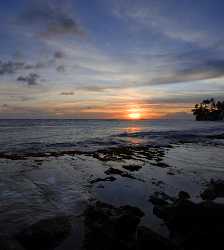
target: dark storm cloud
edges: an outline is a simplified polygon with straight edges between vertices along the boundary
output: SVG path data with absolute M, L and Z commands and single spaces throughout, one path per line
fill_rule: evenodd
M 25 76 L 19 76 L 17 79 L 17 81 L 23 82 L 27 84 L 29 86 L 35 86 L 40 84 L 36 81 L 38 80 L 40 76 L 39 75 L 34 73 L 30 73 L 29 75 L 24 77 Z
M 68 91 L 70 92 L 61 92 L 60 95 L 68 96 L 71 95 L 69 96 L 76 94 L 72 91 Z
M 80 26 L 76 21 L 72 15 L 70 14 L 70 10 L 66 9 L 64 1 L 62 2 L 50 0 L 46 1 L 41 0 L 37 2 L 33 1 L 29 4 L 24 12 L 20 15 L 19 19 L 23 24 L 28 25 L 34 25 L 40 28 L 39 34 L 45 38 L 49 38 L 54 37 L 60 35 L 77 35 L 82 36 L 83 32 Z

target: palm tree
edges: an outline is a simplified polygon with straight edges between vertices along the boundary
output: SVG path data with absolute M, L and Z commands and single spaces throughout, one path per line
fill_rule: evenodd
M 202 121 L 209 120 L 215 121 L 218 120 L 223 120 L 224 118 L 224 100 L 223 102 L 219 101 L 215 102 L 216 101 L 212 98 L 210 99 L 206 99 L 204 100 L 200 103 L 195 105 L 195 106 L 192 110 L 194 116 L 195 114 L 196 120 Z

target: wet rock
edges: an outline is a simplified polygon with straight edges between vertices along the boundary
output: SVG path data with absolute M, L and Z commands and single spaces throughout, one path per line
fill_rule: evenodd
M 163 192 L 155 192 L 152 196 L 151 194 L 149 201 L 153 203 L 151 204 L 158 205 L 167 205 L 172 203 L 170 202 L 174 202 L 176 199 L 170 196 Z
M 152 178 L 152 184 L 158 187 L 160 187 L 164 185 L 165 183 L 164 182 L 160 180 L 156 180 L 155 178 Z
M 90 181 L 90 184 L 94 184 L 99 182 L 103 182 L 107 181 L 112 182 L 116 180 L 116 178 L 112 176 L 104 178 L 98 178 Z
M 84 214 L 85 218 L 85 235 L 84 249 L 99 250 L 103 249 L 108 250 L 120 249 L 125 250 L 127 249 L 132 250 L 136 249 L 136 230 L 141 218 L 144 214 L 140 209 L 130 206 L 124 206 L 117 208 L 113 206 L 104 203 L 98 202 L 95 205 L 89 206 L 86 210 Z
M 105 171 L 105 174 L 110 175 L 117 175 L 128 178 L 132 179 L 136 179 L 135 177 L 130 174 L 126 172 L 122 171 L 121 170 L 110 167 L 109 169 Z
M 116 175 L 120 175 L 124 174 L 124 172 L 118 169 L 117 169 L 110 167 L 109 169 L 105 171 L 105 174 L 109 175 L 112 174 Z
M 2 235 L 0 235 L 0 249 L 3 250 L 25 250 L 16 240 L 8 236 Z
M 124 146 L 120 147 L 113 147 L 96 151 L 91 154 L 91 156 L 101 161 L 116 161 L 131 160 L 129 159 L 143 161 L 143 159 L 152 160 L 162 160 L 160 159 L 164 156 L 164 152 L 165 151 L 160 148 L 156 147 L 142 146 Z
M 141 169 L 143 167 L 139 165 L 123 165 L 122 167 L 127 170 L 133 172 L 133 171 L 137 171 Z
M 188 193 L 184 191 L 180 191 L 178 195 L 178 199 L 181 200 L 187 200 L 191 198 L 189 194 Z
M 155 196 L 151 196 L 149 199 L 149 200 L 153 205 L 157 205 L 162 206 L 170 204 L 165 200 L 162 199 Z
M 212 135 L 206 136 L 210 139 L 224 139 L 224 134 L 218 134 L 214 135 Z
M 167 174 L 170 175 L 175 175 L 175 173 L 170 171 L 168 171 Z
M 42 220 L 32 225 L 17 235 L 16 238 L 22 246 L 26 249 L 31 250 L 29 249 L 36 250 L 52 250 L 59 246 L 61 242 L 65 240 L 68 236 L 72 228 L 69 218 L 65 216 L 62 216 L 53 218 L 50 219 Z
M 159 250 L 173 250 L 178 248 L 168 240 L 162 237 L 148 228 L 144 227 L 139 227 L 137 233 L 137 249 L 144 250 L 152 249 Z
M 159 161 L 157 161 L 157 162 L 152 165 L 154 165 L 162 168 L 166 168 L 171 167 L 169 165 L 163 162 Z
M 135 207 L 129 206 L 122 206 L 117 208 L 111 205 L 100 202 L 96 202 L 96 204 L 89 206 L 86 210 L 84 214 L 85 218 L 85 240 L 83 249 L 88 250 L 146 250 L 150 249 L 165 250 L 173 250 L 177 249 L 169 240 L 162 237 L 148 228 L 144 227 L 139 227 L 140 220 L 144 213 L 139 209 Z
M 43 162 L 43 160 L 34 160 L 35 163 L 39 166 L 41 166 Z
M 220 242 L 223 236 L 224 212 L 224 204 L 220 204 L 208 201 L 207 202 L 195 203 L 189 200 L 189 195 L 184 192 L 180 192 L 178 198 L 172 203 L 166 204 L 165 202 L 157 203 L 154 208 L 154 214 L 160 218 L 164 220 L 169 229 L 171 233 L 172 239 L 177 242 L 182 249 L 209 249 L 213 246 Z
M 224 197 L 224 181 L 222 180 L 215 180 L 217 181 L 211 180 L 210 183 L 207 188 L 201 195 L 202 199 L 205 200 L 213 200 L 220 197 Z

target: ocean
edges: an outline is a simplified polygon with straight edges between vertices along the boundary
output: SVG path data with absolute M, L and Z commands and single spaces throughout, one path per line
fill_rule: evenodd
M 0 152 L 14 151 L 43 150 L 58 150 L 66 148 L 83 147 L 90 147 L 102 145 L 102 143 L 109 143 L 105 146 L 113 145 L 115 143 L 120 143 L 124 137 L 132 137 L 132 135 L 137 133 L 139 138 L 144 137 L 147 135 L 152 137 L 156 133 L 159 142 L 160 134 L 162 138 L 165 132 L 181 132 L 182 136 L 185 133 L 216 133 L 223 130 L 223 122 L 197 122 L 190 120 L 141 120 L 137 121 L 121 120 L 89 120 L 55 119 L 18 119 L 20 120 L 12 119 L 0 119 Z
M 149 226 L 161 234 L 166 235 L 167 231 L 163 222 L 153 214 L 153 207 L 149 200 L 150 196 L 157 192 L 164 192 L 171 196 L 176 196 L 181 189 L 188 192 L 195 201 L 200 200 L 200 192 L 211 179 L 218 179 L 224 175 L 224 122 L 198 122 L 191 120 L 142 120 L 136 121 L 108 120 L 30 120 L 0 120 L 0 230 L 8 234 L 13 234 L 42 219 L 58 215 L 80 215 L 89 203 L 98 200 L 117 206 L 130 204 L 139 208 L 146 213 L 141 223 Z M 114 173 L 110 168 L 118 170 Z

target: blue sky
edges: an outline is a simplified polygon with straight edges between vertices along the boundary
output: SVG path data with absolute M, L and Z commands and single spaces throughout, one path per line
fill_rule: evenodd
M 224 96 L 224 86 L 223 79 L 224 71 L 223 20 L 224 2 L 216 0 L 120 0 L 67 0 L 63 1 L 55 0 L 9 0 L 0 2 L 1 21 L 0 26 L 0 118 L 127 118 L 130 113 L 141 113 L 143 118 L 154 118 L 166 116 L 181 116 L 189 112 L 193 104 L 209 97 L 220 99 Z

